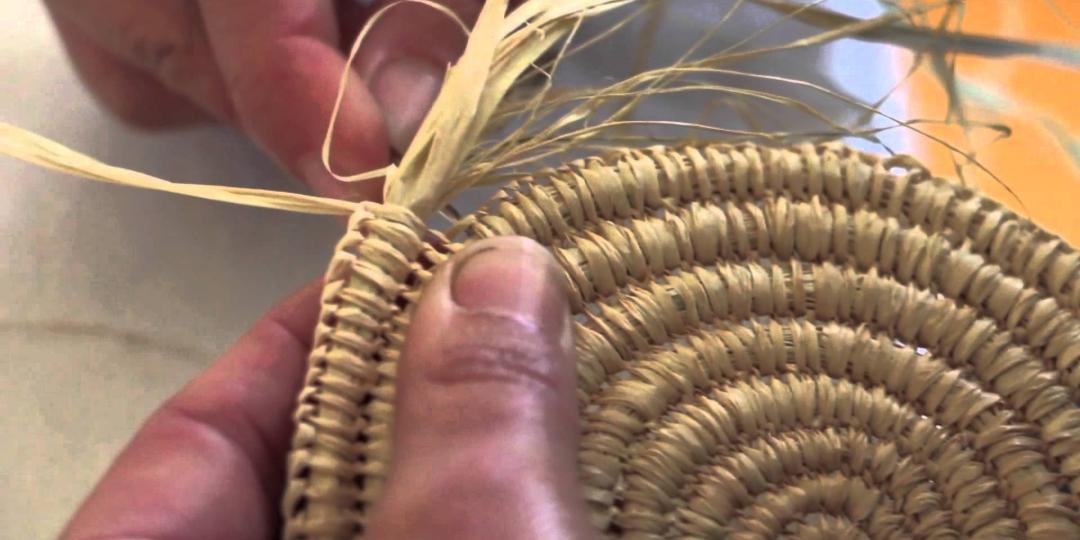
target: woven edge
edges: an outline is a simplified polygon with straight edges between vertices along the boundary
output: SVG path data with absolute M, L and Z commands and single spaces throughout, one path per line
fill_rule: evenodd
M 366 457 L 379 452 L 364 435 L 374 423 L 389 422 L 372 405 L 371 392 L 385 375 L 379 369 L 394 317 L 402 310 L 397 300 L 406 292 L 408 280 L 424 247 L 425 226 L 407 209 L 370 203 L 352 215 L 346 233 L 338 244 L 326 274 L 320 314 L 304 384 L 295 414 L 296 428 L 287 465 L 285 492 L 282 505 L 285 521 L 284 538 L 350 538 L 363 528 L 360 513 L 345 511 L 364 499 L 371 500 L 378 488 L 363 480 L 380 476 Z

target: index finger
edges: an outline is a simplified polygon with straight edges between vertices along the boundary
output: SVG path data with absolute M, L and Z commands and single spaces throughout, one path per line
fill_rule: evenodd
M 369 184 L 347 184 L 337 181 L 324 170 L 320 156 L 321 145 L 330 117 L 340 77 L 346 68 L 344 56 L 339 52 L 340 33 L 333 0 L 199 0 L 208 35 L 241 125 L 262 145 L 320 194 L 356 199 L 358 194 L 370 199 L 378 195 L 376 186 Z M 379 106 L 358 76 L 354 74 L 343 103 L 336 129 L 333 155 L 335 169 L 352 173 L 367 171 L 385 165 L 389 157 L 389 147 Z

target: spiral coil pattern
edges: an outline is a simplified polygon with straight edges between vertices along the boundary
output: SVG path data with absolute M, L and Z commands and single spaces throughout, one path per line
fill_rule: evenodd
M 933 178 L 910 158 L 880 158 L 836 145 L 805 145 L 786 149 L 720 145 L 626 151 L 612 158 L 582 160 L 516 183 L 447 232 L 463 241 L 508 233 L 529 236 L 550 247 L 561 266 L 578 320 L 578 374 L 584 433 L 580 451 L 581 480 L 596 525 L 610 537 L 798 538 L 1080 538 L 1080 254 L 1052 235 L 967 188 Z M 394 364 L 408 320 L 408 308 L 434 267 L 460 246 L 426 230 L 405 212 L 373 204 L 370 214 L 356 218 L 328 277 L 323 318 L 300 411 L 285 507 L 289 538 L 351 538 L 363 529 L 363 507 L 375 500 L 390 452 Z M 336 368 L 359 374 L 343 385 L 330 375 Z M 359 248 L 392 254 L 357 256 Z

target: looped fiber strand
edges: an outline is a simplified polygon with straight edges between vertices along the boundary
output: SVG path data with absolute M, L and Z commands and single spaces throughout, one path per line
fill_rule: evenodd
M 578 379 L 583 432 L 579 455 L 581 483 L 595 524 L 608 537 L 857 538 L 1080 537 L 1080 408 L 1080 255 L 1064 242 L 969 188 L 935 178 L 909 157 L 882 158 L 832 144 L 773 149 L 751 145 L 709 145 L 625 151 L 611 157 L 580 160 L 506 187 L 486 207 L 452 226 L 446 236 L 427 229 L 408 209 L 367 203 L 353 217 L 330 265 L 314 350 L 296 416 L 298 426 L 289 463 L 284 507 L 287 539 L 356 538 L 364 531 L 365 511 L 378 498 L 389 459 L 395 370 L 411 308 L 435 268 L 465 242 L 497 235 L 525 235 L 549 247 L 559 263 L 577 320 Z

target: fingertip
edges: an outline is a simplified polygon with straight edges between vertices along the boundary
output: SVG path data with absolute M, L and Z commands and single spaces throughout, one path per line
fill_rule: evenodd
M 334 97 L 342 70 L 346 69 L 343 59 L 337 58 L 322 69 L 325 87 L 316 101 L 297 101 L 288 105 L 288 110 L 276 114 L 296 117 L 292 125 L 282 122 L 263 128 L 256 128 L 265 138 L 264 145 L 283 160 L 299 179 L 315 193 L 322 196 L 357 201 L 381 199 L 381 182 L 374 180 L 352 182 L 340 180 L 334 176 L 352 176 L 385 166 L 389 162 L 390 152 L 385 119 L 379 103 L 359 76 L 351 73 L 335 119 L 333 109 Z M 323 160 L 323 143 L 330 136 L 329 164 Z
M 239 124 L 286 167 L 318 194 L 355 200 L 375 196 L 378 190 L 367 184 L 346 184 L 335 179 L 321 167 L 322 146 L 334 112 L 334 104 L 343 73 L 349 73 L 344 57 L 338 49 L 339 29 L 333 1 L 299 2 L 280 0 L 265 2 L 221 2 L 203 0 L 201 4 L 210 40 L 213 45 L 234 105 Z M 357 74 L 349 77 L 335 125 L 330 155 L 331 167 L 343 176 L 380 168 L 387 163 L 390 154 L 383 117 L 378 103 Z
M 457 306 L 468 310 L 493 311 L 513 316 L 546 333 L 540 338 L 554 342 L 562 338 L 568 324 L 568 302 L 558 266 L 549 252 L 533 240 L 522 237 L 497 237 L 476 242 L 455 257 L 448 272 L 450 297 Z
M 392 147 L 399 153 L 405 152 L 434 102 L 442 86 L 445 68 L 423 59 L 404 57 L 386 62 L 368 78 L 370 87 L 383 112 L 388 139 Z
M 478 241 L 452 259 L 427 286 L 413 316 L 399 368 L 394 430 L 394 453 L 385 498 L 373 517 L 374 530 L 387 536 L 420 537 L 437 530 L 447 537 L 580 537 L 588 527 L 576 473 L 576 452 L 579 433 L 571 322 L 561 275 L 549 253 L 529 239 L 507 237 Z M 420 524 L 406 518 L 419 512 L 431 518 Z M 491 516 L 480 521 L 470 514 L 481 508 Z
M 447 66 L 457 61 L 467 42 L 467 33 L 460 24 L 447 14 L 425 5 L 403 3 L 388 11 L 382 19 L 378 20 L 360 51 L 359 71 L 367 82 L 383 113 L 389 142 L 398 153 L 404 154 L 442 87 Z M 454 12 L 464 24 L 470 24 L 479 12 L 480 2 L 473 0 L 443 0 L 439 2 Z
M 378 101 L 362 78 L 356 72 L 349 72 L 339 107 L 333 110 L 334 97 L 327 97 L 325 117 L 320 119 L 318 124 L 311 126 L 311 130 L 318 130 L 318 144 L 301 153 L 292 167 L 303 182 L 317 194 L 324 196 L 355 201 L 372 200 L 381 200 L 382 182 L 377 180 L 353 181 L 343 181 L 336 177 L 345 177 L 367 172 L 386 164 L 390 157 L 390 148 L 387 137 L 387 123 Z M 328 137 L 330 143 L 329 162 L 324 160 L 323 151 L 324 140 Z M 346 69 L 345 60 L 341 59 L 341 70 Z M 339 81 L 335 80 L 333 90 L 337 90 Z
M 469 383 L 470 377 L 479 377 L 475 382 L 482 383 L 489 377 L 519 376 L 533 379 L 543 387 L 534 389 L 541 399 L 561 403 L 563 394 L 571 390 L 574 383 L 572 329 L 567 298 L 560 271 L 549 252 L 530 239 L 519 237 L 498 237 L 475 242 L 453 257 L 449 264 L 440 270 L 424 292 L 410 328 L 425 330 L 410 332 L 403 365 L 413 365 L 411 374 L 422 375 L 428 383 L 452 386 L 458 382 Z

